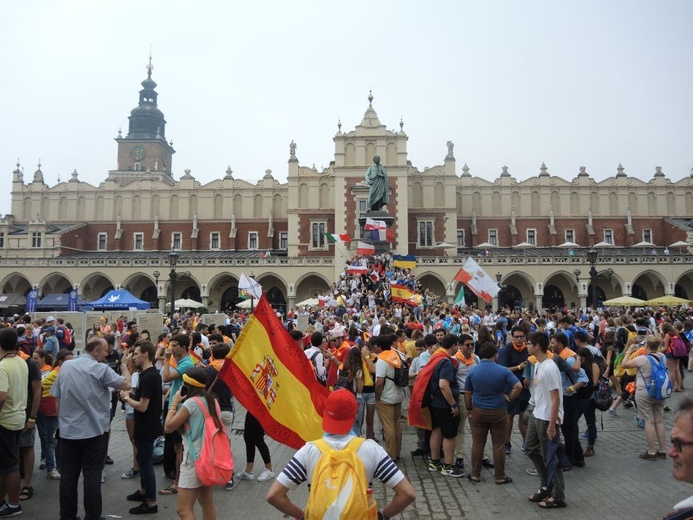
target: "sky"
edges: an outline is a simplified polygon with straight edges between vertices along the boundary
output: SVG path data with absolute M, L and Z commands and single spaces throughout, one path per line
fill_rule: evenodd
M 518 181 L 537 175 L 544 161 L 550 174 L 573 180 L 582 165 L 598 182 L 614 175 L 620 162 L 628 175 L 649 181 L 658 165 L 673 182 L 691 174 L 693 167 L 693 30 L 693 1 L 599 1 L 370 1 L 328 2 L 316 0 L 231 2 L 221 0 L 21 1 L 0 3 L 0 71 L 0 173 L 9 180 L 18 158 L 29 182 L 40 159 L 45 181 L 51 187 L 77 169 L 80 180 L 98 186 L 116 166 L 118 128 L 127 133 L 129 111 L 136 106 L 151 47 L 159 106 L 167 120 L 166 137 L 174 142 L 173 175 L 178 179 L 187 168 L 203 184 L 222 177 L 230 165 L 235 177 L 255 184 L 269 168 L 276 179 L 285 182 L 290 141 L 295 140 L 300 165 L 326 167 L 335 155 L 333 139 L 340 118 L 345 132 L 359 124 L 367 107 L 369 89 L 381 123 L 396 131 L 402 119 L 408 138 L 409 161 L 420 170 L 443 163 L 448 139 L 454 142 L 458 176 L 466 162 L 472 175 L 493 181 L 505 165 Z M 10 191 L 0 192 L 0 214 L 10 213 Z

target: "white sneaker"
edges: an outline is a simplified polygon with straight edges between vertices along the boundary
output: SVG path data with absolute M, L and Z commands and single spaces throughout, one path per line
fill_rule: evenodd
M 53 469 L 47 473 L 47 478 L 53 480 L 60 480 L 61 478 L 61 476 L 57 469 Z
M 104 483 L 106 479 L 105 470 L 102 470 L 101 481 L 101 483 Z
M 272 479 L 275 477 L 275 473 L 267 468 L 264 468 L 260 474 L 257 479 L 258 482 L 264 482 Z
M 242 480 L 254 480 L 255 478 L 255 476 L 251 473 L 249 473 L 245 471 L 244 470 L 241 474 L 240 472 L 239 478 Z

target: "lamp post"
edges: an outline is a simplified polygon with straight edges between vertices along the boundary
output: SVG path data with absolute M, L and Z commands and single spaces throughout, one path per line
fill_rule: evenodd
M 251 314 L 253 313 L 254 309 L 254 289 L 252 285 L 254 282 L 254 273 L 251 269 L 250 277 L 251 283 L 250 291 L 251 309 Z
M 160 276 L 160 272 L 157 270 L 152 273 L 155 279 L 156 298 L 157 306 L 158 307 L 160 306 L 159 299 L 159 293 L 158 280 Z
M 596 268 L 596 264 L 599 254 L 598 250 L 591 248 L 587 253 L 587 258 L 589 263 L 591 267 L 589 273 L 590 277 L 590 281 L 592 288 L 592 309 L 596 310 L 598 304 L 597 293 L 597 280 L 598 272 Z
M 502 307 L 500 296 L 500 295 L 505 288 L 507 286 L 500 284 L 500 283 L 502 279 L 502 273 L 498 272 L 496 274 L 496 278 L 500 291 L 499 289 L 498 298 L 498 309 L 499 311 Z
M 171 318 L 169 323 L 172 324 L 173 317 L 174 313 L 175 299 L 175 282 L 177 278 L 176 268 L 179 255 L 176 251 L 171 251 L 168 256 L 170 271 L 169 275 L 169 279 L 171 287 L 170 310 L 171 314 L 170 316 Z

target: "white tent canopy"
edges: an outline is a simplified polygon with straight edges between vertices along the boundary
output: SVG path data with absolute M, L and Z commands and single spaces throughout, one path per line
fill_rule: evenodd
M 309 298 L 305 300 L 294 304 L 298 307 L 305 306 L 314 306 L 319 305 L 319 302 L 317 298 Z
M 179 299 L 174 302 L 175 308 L 200 308 L 204 306 L 202 303 L 191 299 L 183 298 L 185 299 Z M 166 303 L 166 307 L 170 307 L 170 302 Z
M 237 309 L 238 308 L 245 309 L 250 309 L 252 304 L 254 303 L 249 299 L 245 300 L 244 300 L 236 304 Z

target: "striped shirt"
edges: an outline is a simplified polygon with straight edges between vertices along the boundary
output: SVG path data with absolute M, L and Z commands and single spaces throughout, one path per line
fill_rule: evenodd
M 366 440 L 355 454 L 363 461 L 369 485 L 376 477 L 392 489 L 406 477 L 378 443 L 372 440 Z M 304 445 L 293 457 L 278 476 L 277 481 L 288 489 L 294 489 L 303 482 L 307 482 L 310 488 L 313 471 L 322 454 L 318 448 L 310 441 Z M 343 449 L 354 436 L 349 434 L 347 435 L 326 435 L 325 440 L 335 449 Z

